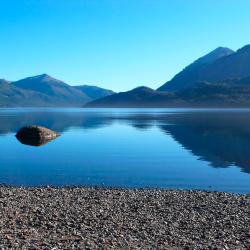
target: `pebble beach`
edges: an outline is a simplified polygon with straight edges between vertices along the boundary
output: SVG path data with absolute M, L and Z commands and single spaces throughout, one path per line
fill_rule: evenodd
M 170 190 L 146 189 L 87 188 L 83 187 L 76 187 L 54 188 L 50 187 L 38 188 L 29 188 L 0 186 L 0 249 L 140 249 L 250 249 L 250 195 L 244 195 L 219 192 Z

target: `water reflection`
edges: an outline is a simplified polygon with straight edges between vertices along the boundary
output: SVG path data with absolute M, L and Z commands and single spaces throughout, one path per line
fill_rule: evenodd
M 85 114 L 81 112 L 72 113 L 67 111 L 63 112 L 55 112 L 51 111 L 43 112 L 37 111 L 39 112 L 31 112 L 13 113 L 15 112 L 7 113 L 1 113 L 0 109 L 0 135 L 4 135 L 8 133 L 16 133 L 20 128 L 30 124 L 34 124 L 45 127 L 58 132 L 61 133 L 73 127 L 86 128 L 98 128 L 108 124 L 112 122 L 109 118 L 104 115 L 90 114 Z
M 17 140 L 21 143 L 25 145 L 32 146 L 42 146 L 46 144 L 55 139 L 56 138 L 32 138 L 22 137 L 16 136 Z
M 204 111 L 196 112 L 160 112 L 156 113 L 130 112 L 115 113 L 109 112 L 54 112 L 53 110 L 49 112 L 24 112 L 20 113 L 16 112 L 7 112 L 1 113 L 0 120 L 0 134 L 15 133 L 19 128 L 28 124 L 35 124 L 40 125 L 61 133 L 68 130 L 73 127 L 85 129 L 95 129 L 111 125 L 116 122 L 125 124 L 133 127 L 141 131 L 145 131 L 150 129 L 156 127 L 163 131 L 168 136 L 170 136 L 183 147 L 202 160 L 209 162 L 212 167 L 219 168 L 225 168 L 234 165 L 241 168 L 242 172 L 250 173 L 250 112 L 227 112 L 229 111 L 211 112 Z M 47 144 L 49 141 L 38 141 L 34 142 L 26 141 L 21 141 L 21 143 L 36 146 Z
M 169 121 L 175 123 L 172 125 L 160 125 L 161 129 L 172 136 L 175 140 L 188 150 L 201 159 L 209 162 L 214 168 L 225 168 L 234 165 L 240 167 L 243 172 L 250 173 L 250 113 L 211 113 L 205 114 L 199 113 L 201 114 L 186 114 L 173 116 L 169 117 Z

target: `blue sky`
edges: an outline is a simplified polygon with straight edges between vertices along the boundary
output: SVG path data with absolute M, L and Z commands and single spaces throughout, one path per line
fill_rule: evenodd
M 47 73 L 72 85 L 85 84 L 92 84 L 118 91 L 128 90 L 140 85 L 156 88 L 171 78 L 189 63 L 219 46 L 223 46 L 237 49 L 250 42 L 250 13 L 250 0 L 132 0 L 15 0 L 2 0 L 0 6 L 1 13 L 0 22 L 0 78 L 15 80 L 29 76 Z

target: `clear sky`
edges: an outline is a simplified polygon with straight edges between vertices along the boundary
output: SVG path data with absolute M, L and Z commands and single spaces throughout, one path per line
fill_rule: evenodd
M 237 49 L 250 42 L 250 0 L 244 0 L 90 0 L 1 0 L 0 5 L 1 14 L 0 19 L 0 78 L 15 80 L 30 76 L 46 73 L 72 85 L 85 84 L 91 84 L 112 89 L 116 91 L 128 90 L 140 85 L 156 88 L 171 78 L 189 63 L 219 46 L 223 46 Z

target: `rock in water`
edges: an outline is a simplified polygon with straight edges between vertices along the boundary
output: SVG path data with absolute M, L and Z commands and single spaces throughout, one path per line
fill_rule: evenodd
M 59 134 L 51 130 L 44 127 L 32 125 L 30 126 L 26 126 L 22 128 L 17 132 L 16 136 L 19 141 L 24 144 L 34 146 L 38 146 L 43 145 L 54 139 L 59 136 Z
M 30 126 L 26 126 L 22 128 L 17 132 L 16 136 L 18 137 L 35 138 L 49 138 L 47 139 L 54 138 L 55 138 L 60 135 L 51 130 L 44 127 L 32 125 Z

